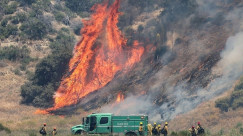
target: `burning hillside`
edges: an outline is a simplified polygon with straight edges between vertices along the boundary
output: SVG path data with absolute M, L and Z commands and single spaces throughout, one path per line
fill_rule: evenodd
M 69 64 L 69 72 L 63 79 L 54 97 L 55 101 L 54 107 L 48 109 L 44 112 L 59 112 L 66 113 L 66 108 L 70 110 L 75 104 L 75 109 L 80 107 L 85 110 L 98 109 L 105 112 L 117 112 L 121 114 L 142 113 L 151 115 L 166 120 L 174 118 L 176 115 L 184 113 L 194 108 L 202 102 L 212 98 L 227 90 L 242 72 L 242 68 L 236 67 L 240 74 L 231 76 L 224 71 L 226 66 L 222 66 L 222 62 L 229 57 L 221 54 L 226 51 L 225 46 L 233 45 L 227 41 L 228 37 L 239 32 L 242 28 L 242 25 L 234 25 L 241 17 L 232 19 L 231 14 L 235 12 L 242 11 L 242 2 L 226 2 L 227 4 L 220 2 L 215 3 L 216 8 L 215 11 L 205 10 L 209 6 L 203 3 L 199 0 L 197 2 L 193 1 L 175 3 L 167 1 L 156 6 L 162 6 L 164 10 L 157 10 L 161 12 L 145 20 L 151 20 L 133 29 L 125 27 L 117 27 L 118 19 L 121 14 L 118 10 L 120 6 L 123 12 L 133 13 L 141 19 L 139 12 L 135 12 L 135 9 L 124 7 L 129 6 L 129 1 L 125 1 L 115 0 L 113 4 L 111 1 L 107 0 L 102 4 L 96 5 L 92 8 L 94 11 L 89 20 L 83 21 L 84 25 L 81 31 L 82 35 L 82 39 L 75 47 L 73 56 Z M 125 38 L 119 28 L 126 32 L 129 39 Z M 111 106 L 108 104 L 116 102 L 117 106 Z M 153 14 L 153 11 L 143 11 L 149 14 Z M 226 12 L 228 13 L 226 17 L 221 17 Z M 140 103 L 147 103 L 139 107 Z M 239 5 L 235 10 L 234 6 L 238 4 Z M 233 67 L 231 63 L 228 67 Z M 240 29 L 234 29 L 236 26 Z

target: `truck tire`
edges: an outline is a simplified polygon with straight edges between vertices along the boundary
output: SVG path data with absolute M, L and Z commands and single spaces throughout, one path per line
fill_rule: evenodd
M 133 132 L 129 132 L 124 135 L 126 136 L 137 136 L 137 134 Z
M 75 135 L 81 135 L 83 133 L 81 132 L 83 131 L 79 130 L 75 132 Z

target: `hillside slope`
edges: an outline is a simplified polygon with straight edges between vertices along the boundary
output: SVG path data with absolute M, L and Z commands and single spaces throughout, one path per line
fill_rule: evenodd
M 80 19 L 88 19 L 93 12 L 89 8 L 94 4 L 102 1 L 96 0 L 79 2 L 74 0 L 67 1 L 59 0 L 28 1 L 20 0 L 2 0 L 0 4 L 0 19 L 1 23 L 0 30 L 0 51 L 12 45 L 19 47 L 27 46 L 30 51 L 31 60 L 24 64 L 22 59 L 13 60 L 0 56 L 0 98 L 1 102 L 0 113 L 0 123 L 12 130 L 12 135 L 24 135 L 37 134 L 42 123 L 46 122 L 50 128 L 57 127 L 62 136 L 70 134 L 70 127 L 81 123 L 81 117 L 93 112 L 112 112 L 116 114 L 148 114 L 151 121 L 162 123 L 169 121 L 171 131 L 187 130 L 199 120 L 212 135 L 222 133 L 226 135 L 232 135 L 234 130 L 238 132 L 243 115 L 241 108 L 224 112 L 215 107 L 215 101 L 224 96 L 230 96 L 234 85 L 243 73 L 242 66 L 242 56 L 239 52 L 242 46 L 243 18 L 241 14 L 243 10 L 243 2 L 239 0 L 221 0 L 217 2 L 210 0 L 190 0 L 182 1 L 178 0 L 172 1 L 167 0 L 155 1 L 157 0 L 135 2 L 131 0 L 122 1 L 119 9 L 122 13 L 119 19 L 118 26 L 127 39 L 127 45 L 131 46 L 137 40 L 139 46 L 143 46 L 145 50 L 140 62 L 135 64 L 132 68 L 125 72 L 121 70 L 116 73 L 113 79 L 103 87 L 85 96 L 76 104 L 54 111 L 55 115 L 46 115 L 34 114 L 38 108 L 53 107 L 53 98 L 62 78 L 68 77 L 72 71 L 68 71 L 68 62 L 72 54 L 72 48 L 81 39 L 80 30 L 83 24 Z M 124 99 L 120 103 L 116 103 L 118 95 L 122 95 Z M 97 40 L 93 47 L 93 49 L 102 42 Z M 115 1 L 110 0 L 109 5 Z M 7 135 L 4 131 L 0 134 Z

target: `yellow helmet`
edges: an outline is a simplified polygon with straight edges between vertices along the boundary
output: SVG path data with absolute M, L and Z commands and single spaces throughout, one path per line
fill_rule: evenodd
M 168 122 L 165 122 L 165 125 L 168 125 Z
M 156 125 L 156 122 L 154 122 L 154 125 Z
M 140 124 L 143 124 L 143 122 L 140 122 Z
M 161 127 L 160 123 L 158 126 L 159 127 Z

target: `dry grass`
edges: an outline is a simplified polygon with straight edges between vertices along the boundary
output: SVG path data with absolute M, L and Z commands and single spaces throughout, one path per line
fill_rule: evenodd
M 195 127 L 197 122 L 200 121 L 203 127 L 211 132 L 211 135 L 215 134 L 219 134 L 221 130 L 225 135 L 232 135 L 233 131 L 237 131 L 239 134 L 238 130 L 235 129 L 237 125 L 238 124 L 243 122 L 243 108 L 240 108 L 234 111 L 230 111 L 225 113 L 220 111 L 218 108 L 215 108 L 215 101 L 219 98 L 230 95 L 232 91 L 231 89 L 230 91 L 226 92 L 220 96 L 217 97 L 209 101 L 205 102 L 201 104 L 195 109 L 185 114 L 180 115 L 171 121 L 170 122 L 170 129 L 173 131 L 184 130 L 188 130 L 193 124 Z
M 70 133 L 70 128 L 75 125 L 80 124 L 83 115 L 77 115 L 66 117 L 50 115 L 37 115 L 33 113 L 38 109 L 31 106 L 28 106 L 20 104 L 21 100 L 20 91 L 20 87 L 26 80 L 27 82 L 26 74 L 25 76 L 23 72 L 23 75 L 19 76 L 14 74 L 12 70 L 16 68 L 19 64 L 8 62 L 8 66 L 0 68 L 1 73 L 0 78 L 1 78 L 0 83 L 0 123 L 7 127 L 12 131 L 11 135 L 16 136 L 22 136 L 29 135 L 29 133 L 35 133 L 37 134 L 40 128 L 44 122 L 47 123 L 48 129 L 48 131 L 51 131 L 53 127 L 57 127 L 58 131 L 65 135 L 69 135 Z M 7 135 L 3 132 L 1 132 L 0 135 Z M 78 111 L 83 113 L 82 111 Z

